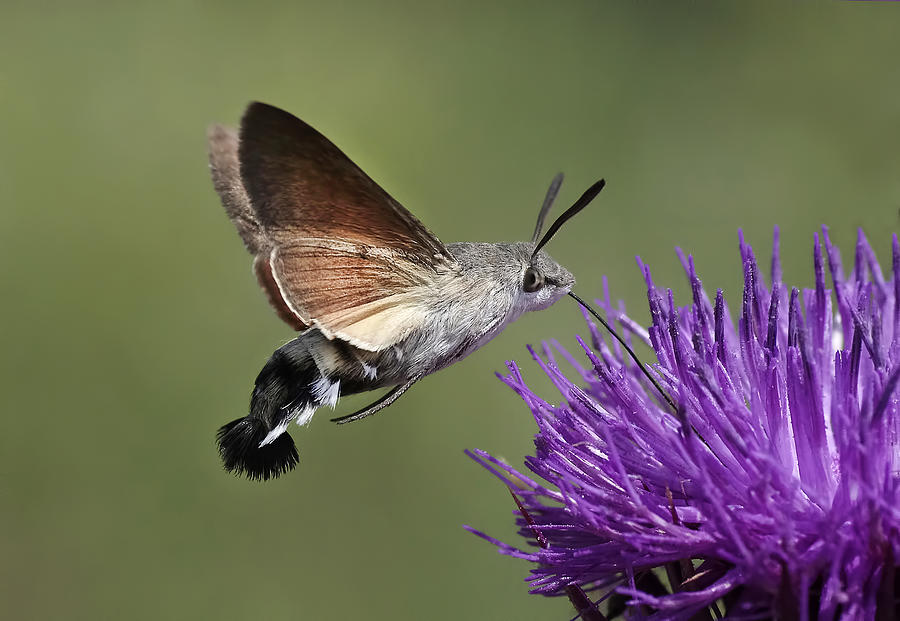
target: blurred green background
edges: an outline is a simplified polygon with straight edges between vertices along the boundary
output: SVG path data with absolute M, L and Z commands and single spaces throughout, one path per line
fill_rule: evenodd
M 486 448 L 518 465 L 531 449 L 532 419 L 523 404 L 492 375 L 514 358 L 550 401 L 558 399 L 528 359 L 524 344 L 554 337 L 575 348 L 574 334 L 586 332 L 579 310 L 568 301 L 522 320 L 464 362 L 424 381 L 391 408 L 364 422 L 338 428 L 320 414 L 310 427 L 293 433 L 302 454 L 300 470 L 266 485 L 235 479 L 221 471 L 212 438 L 217 426 L 245 413 L 252 381 L 271 351 L 291 337 L 258 292 L 247 255 L 211 187 L 206 165 L 204 128 L 213 120 L 235 124 L 249 99 L 275 103 L 318 127 L 445 241 L 526 239 L 551 175 L 567 172 L 560 203 L 569 203 L 601 175 L 610 184 L 593 206 L 559 234 L 549 250 L 578 276 L 581 295 L 599 294 L 602 274 L 641 322 L 647 320 L 636 254 L 686 303 L 675 245 L 694 253 L 706 286 L 740 295 L 736 229 L 743 227 L 760 256 L 769 253 L 772 225 L 781 224 L 787 282 L 811 283 L 811 233 L 828 223 L 849 260 L 856 227 L 864 227 L 884 260 L 900 206 L 900 15 L 885 5 L 694 2 L 219 3 L 161 1 L 142 3 L 3 3 L 0 30 L 0 239 L 3 425 L 0 440 L 0 615 L 3 619 L 569 619 L 568 602 L 527 595 L 527 563 L 507 558 L 460 528 L 466 522 L 514 543 L 511 499 L 498 482 L 462 455 L 464 447 Z M 361 404 L 358 399 L 340 404 L 342 414 Z

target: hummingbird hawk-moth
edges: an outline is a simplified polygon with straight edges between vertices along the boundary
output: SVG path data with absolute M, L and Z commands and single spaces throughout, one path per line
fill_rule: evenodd
M 277 315 L 299 334 L 274 352 L 256 378 L 248 415 L 224 425 L 216 435 L 225 470 L 264 481 L 290 471 L 298 462 L 298 453 L 287 428 L 292 421 L 306 425 L 319 407 L 336 404 L 340 396 L 382 388 L 391 390 L 366 409 L 334 420 L 341 423 L 362 419 L 391 404 L 418 380 L 468 356 L 527 311 L 545 309 L 571 291 L 576 279 L 541 249 L 566 220 L 586 206 L 605 185 L 600 179 L 540 237 L 544 220 L 563 179 L 558 174 L 547 192 L 531 241 L 512 243 L 443 243 L 317 130 L 285 111 L 259 102 L 250 104 L 242 118 L 239 133 L 216 124 L 209 129 L 209 159 L 214 187 L 253 259 L 254 274 Z

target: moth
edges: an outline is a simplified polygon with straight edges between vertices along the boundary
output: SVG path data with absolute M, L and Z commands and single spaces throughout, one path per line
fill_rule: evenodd
M 368 407 L 333 421 L 343 424 L 369 416 L 393 403 L 417 381 L 468 356 L 526 312 L 545 309 L 570 292 L 576 279 L 542 249 L 564 222 L 586 206 L 605 187 L 602 179 L 590 187 L 541 237 L 544 221 L 562 182 L 562 174 L 554 178 L 541 207 L 531 241 L 514 243 L 442 242 L 319 132 L 288 112 L 256 101 L 246 108 L 238 132 L 216 124 L 208 130 L 209 160 L 214 187 L 253 260 L 253 269 L 261 287 L 278 316 L 297 332 L 297 336 L 274 352 L 256 378 L 248 414 L 221 427 L 216 438 L 225 470 L 261 481 L 276 477 L 294 468 L 300 457 L 287 429 L 292 421 L 305 426 L 321 406 L 335 406 L 341 396 L 382 388 L 391 389 Z

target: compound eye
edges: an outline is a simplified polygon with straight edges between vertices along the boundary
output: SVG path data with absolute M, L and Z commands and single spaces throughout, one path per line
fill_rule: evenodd
M 544 277 L 539 271 L 532 267 L 528 267 L 525 272 L 523 280 L 523 290 L 526 292 L 532 293 L 537 291 L 543 287 L 544 283 Z

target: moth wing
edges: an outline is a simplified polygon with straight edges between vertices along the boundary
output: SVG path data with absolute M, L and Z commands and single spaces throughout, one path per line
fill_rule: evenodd
M 229 218 L 233 222 L 247 249 L 254 257 L 253 267 L 259 283 L 272 307 L 280 318 L 297 331 L 303 331 L 308 327 L 287 306 L 278 289 L 272 273 L 269 258 L 272 247 L 272 243 L 267 237 L 252 206 L 240 176 L 238 153 L 239 140 L 236 131 L 214 123 L 207 131 L 209 164 L 214 187 L 219 196 Z
M 216 124 L 208 128 L 207 133 L 209 164 L 214 187 L 219 196 L 227 214 L 236 227 L 249 252 L 254 255 L 264 254 L 268 255 L 272 244 L 266 237 L 241 180 L 238 157 L 238 136 L 235 130 Z
M 360 169 L 330 141 L 305 122 L 277 108 L 257 102 L 249 106 L 242 119 L 238 151 L 241 178 L 257 219 L 273 247 L 269 258 L 271 273 L 288 308 L 305 323 L 317 325 L 328 338 L 338 337 L 364 349 L 376 351 L 396 343 L 424 320 L 425 307 L 421 300 L 444 272 L 457 266 L 454 257 L 430 231 Z
M 371 351 L 382 350 L 400 341 L 424 321 L 427 310 L 427 298 L 440 277 L 440 272 L 418 264 L 394 250 L 360 245 L 333 239 L 302 239 L 291 245 L 274 248 L 270 259 L 271 269 L 281 294 L 291 311 L 308 323 L 315 325 L 329 338 L 340 338 L 359 348 Z
M 278 245 L 288 245 L 301 238 L 340 239 L 366 246 L 397 249 L 420 262 L 431 265 L 454 260 L 446 248 L 428 229 L 371 179 L 332 143 L 315 129 L 287 112 L 255 101 L 247 109 L 242 120 L 239 145 L 240 173 L 255 212 L 269 237 Z

